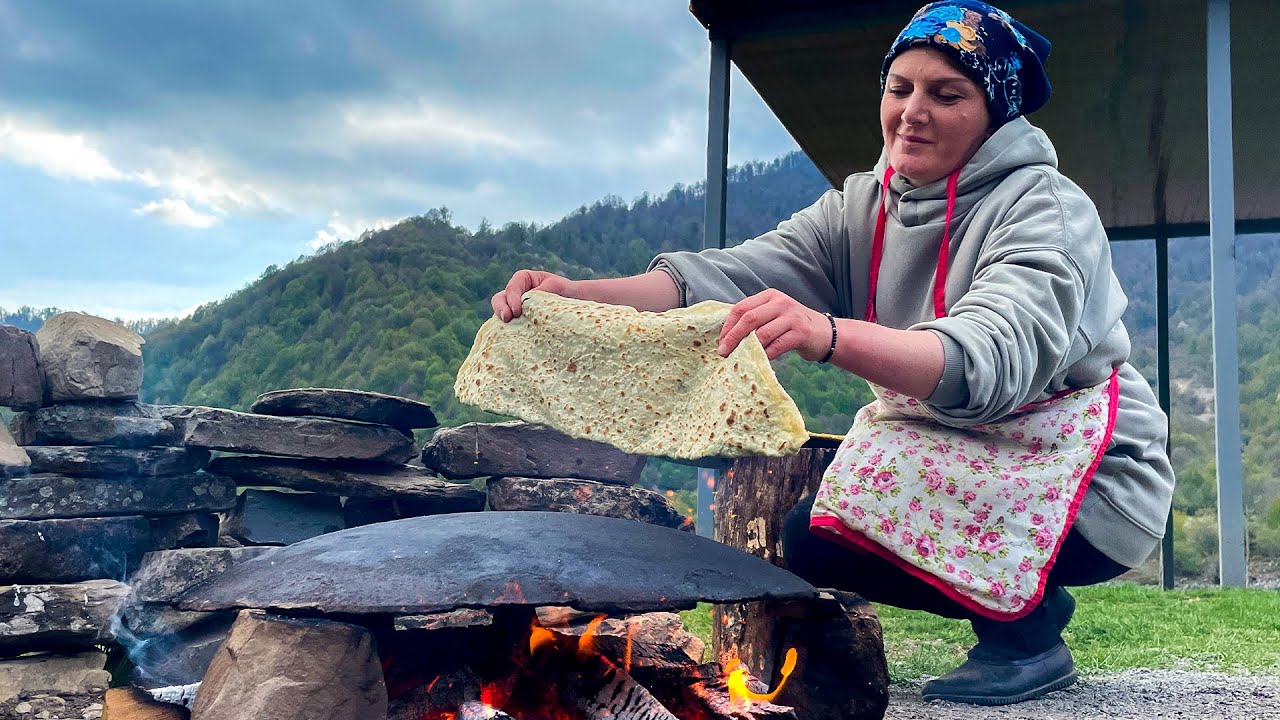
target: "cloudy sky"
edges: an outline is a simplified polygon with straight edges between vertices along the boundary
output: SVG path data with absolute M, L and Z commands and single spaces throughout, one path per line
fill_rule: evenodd
M 267 265 L 284 263 L 321 245 L 445 205 L 459 224 L 474 229 L 483 218 L 498 226 L 510 220 L 550 222 L 609 193 L 625 199 L 702 179 L 705 162 L 708 41 L 684 0 L 633 3 L 590 0 L 65 0 L 0 0 L 0 308 L 57 307 L 122 318 L 174 316 L 230 294 L 258 276 Z M 730 162 L 777 157 L 796 146 L 735 70 Z

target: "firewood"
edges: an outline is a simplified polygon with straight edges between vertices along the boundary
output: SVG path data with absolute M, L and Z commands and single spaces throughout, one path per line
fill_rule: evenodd
M 512 717 L 506 713 L 489 707 L 479 702 L 469 702 L 462 705 L 459 709 L 457 715 L 457 720 L 512 720 Z
M 712 662 L 692 668 L 647 668 L 637 671 L 637 678 L 672 712 L 684 720 L 794 720 L 798 717 L 793 708 L 766 702 L 754 701 L 748 706 L 731 698 L 725 681 L 726 673 L 722 663 Z M 762 682 L 748 675 L 747 686 L 754 691 L 761 692 L 768 690 Z
M 595 657 L 581 661 L 580 672 L 571 675 L 572 694 L 576 696 L 577 706 L 592 718 L 633 718 L 637 720 L 680 720 L 643 686 L 614 664 L 599 657 Z
M 107 690 L 103 707 L 103 720 L 189 720 L 190 712 L 183 706 L 157 701 L 146 691 L 136 688 L 113 688 Z
M 781 537 L 785 515 L 803 498 L 816 492 L 823 473 L 834 454 L 833 449 L 811 448 L 785 458 L 749 457 L 736 460 L 731 470 L 716 485 L 715 539 L 779 566 L 783 565 Z M 713 610 L 713 659 L 722 660 L 735 656 L 766 680 L 776 680 L 776 665 L 781 658 L 779 618 L 775 604 L 766 602 L 717 604 Z

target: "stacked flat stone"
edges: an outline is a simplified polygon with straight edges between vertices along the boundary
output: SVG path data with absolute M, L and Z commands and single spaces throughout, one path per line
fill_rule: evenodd
M 176 446 L 175 428 L 152 407 L 138 402 L 142 376 L 141 337 L 118 324 L 87 315 L 66 313 L 50 318 L 36 334 L 0 325 L 0 405 L 19 411 L 8 428 L 0 423 L 0 700 L 98 697 L 109 683 L 105 654 L 98 648 L 114 641 L 117 616 L 130 592 L 124 582 L 148 550 L 215 543 L 218 512 L 234 506 L 234 483 L 200 472 L 210 453 Z
M 179 408 L 169 416 L 184 428 L 184 443 L 231 453 L 214 459 L 205 470 L 235 482 L 241 489 L 235 510 L 229 515 L 225 532 L 243 544 L 288 544 L 330 531 L 399 518 L 484 509 L 484 494 L 470 485 L 448 482 L 427 469 L 405 463 L 416 455 L 413 430 L 436 427 L 437 421 L 428 404 L 377 393 L 335 389 L 306 388 L 274 391 L 258 397 L 248 414 L 210 408 Z
M 571 438 L 550 428 L 519 422 L 498 423 L 473 423 L 437 431 L 421 453 L 422 464 L 449 479 L 487 477 L 488 505 L 491 510 L 571 512 L 607 516 L 690 530 L 692 525 L 672 507 L 664 495 L 635 485 L 648 458 L 625 453 L 608 444 Z

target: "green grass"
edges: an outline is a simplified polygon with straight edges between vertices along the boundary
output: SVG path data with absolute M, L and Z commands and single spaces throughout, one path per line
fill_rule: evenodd
M 1136 668 L 1205 670 L 1280 674 L 1280 591 L 1227 589 L 1168 591 L 1129 584 L 1110 584 L 1071 590 L 1078 600 L 1075 618 L 1064 635 L 1082 673 L 1101 673 Z M 877 606 L 882 622 L 891 678 L 897 682 L 937 676 L 959 664 L 975 640 L 968 623 L 881 605 Z M 710 605 L 684 613 L 686 627 L 710 644 Z

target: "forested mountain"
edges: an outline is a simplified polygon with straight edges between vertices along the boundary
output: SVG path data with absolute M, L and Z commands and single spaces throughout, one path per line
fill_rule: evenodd
M 264 272 L 258 280 L 222 301 L 201 307 L 189 319 L 139 329 L 147 332 L 144 397 L 148 402 L 202 404 L 245 409 L 260 392 L 287 387 L 326 386 L 385 392 L 428 401 L 446 425 L 493 417 L 455 402 L 451 390 L 454 375 L 481 323 L 490 315 L 488 299 L 518 267 L 544 268 L 578 278 L 640 273 L 657 252 L 702 247 L 703 187 L 677 185 L 661 196 L 646 194 L 629 203 L 609 196 L 546 226 L 515 223 L 496 229 L 485 223 L 473 232 L 453 224 L 448 210 L 442 208 Z M 1251 236 L 1239 241 L 1241 385 L 1249 507 L 1257 543 L 1280 555 L 1280 353 L 1280 241 L 1274 236 Z M 1173 240 L 1170 252 L 1175 436 L 1174 450 L 1179 476 L 1179 533 L 1191 533 L 1193 545 L 1212 525 L 1214 490 L 1207 239 Z M 768 163 L 750 163 L 731 169 L 728 199 L 728 235 L 731 245 L 772 228 L 791 213 L 812 203 L 829 186 L 804 155 L 793 153 Z M 811 430 L 844 434 L 855 412 L 870 396 L 863 384 L 830 367 L 786 359 L 774 364 L 783 383 L 801 407 Z M 1125 320 L 1134 338 L 1134 363 L 1150 378 L 1155 379 L 1154 260 L 1151 242 L 1113 243 L 1115 265 L 1131 301 Z M 9 316 L 0 309 L 0 322 L 34 329 L 50 312 L 25 308 Z

